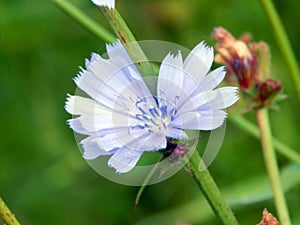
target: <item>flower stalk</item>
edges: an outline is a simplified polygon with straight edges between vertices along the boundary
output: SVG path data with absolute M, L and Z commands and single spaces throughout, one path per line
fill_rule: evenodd
M 272 142 L 272 138 L 270 125 L 269 121 L 268 110 L 265 108 L 256 111 L 256 116 L 260 131 L 261 141 L 263 151 L 264 159 L 266 167 L 269 177 L 274 196 L 275 203 L 278 215 L 282 225 L 291 225 L 288 209 L 283 191 L 280 180 L 280 176 L 276 156 Z
M 7 225 L 20 225 L 20 224 L 13 213 L 12 213 L 8 207 L 2 199 L 0 196 L 0 217 L 4 220 Z
M 239 224 L 233 213 L 219 189 L 207 168 L 205 166 L 203 161 L 198 152 L 199 151 L 195 151 L 187 164 L 190 169 L 195 180 L 199 187 L 202 191 L 209 203 L 215 213 L 224 225 L 237 225 Z
M 268 18 L 273 30 L 275 37 L 283 55 L 286 63 L 295 85 L 298 97 L 299 102 L 300 100 L 300 70 L 294 53 L 293 52 L 288 36 L 277 12 L 272 1 L 273 0 L 260 0 L 260 2 Z
M 249 121 L 243 117 L 238 115 L 228 117 L 229 121 L 235 125 L 243 131 L 249 135 L 257 139 L 260 139 L 260 133 L 258 127 L 253 123 Z M 296 150 L 292 148 L 273 136 L 272 139 L 273 146 L 274 146 L 276 151 L 280 154 L 285 157 L 292 162 L 296 163 L 300 166 L 300 155 Z
M 137 42 L 134 36 L 119 13 L 117 9 L 111 9 L 107 7 L 103 6 L 100 9 L 102 13 L 107 20 L 115 34 L 120 40 L 129 53 L 138 70 L 143 77 L 150 76 L 155 76 L 155 74 L 151 65 L 147 59 L 143 51 Z

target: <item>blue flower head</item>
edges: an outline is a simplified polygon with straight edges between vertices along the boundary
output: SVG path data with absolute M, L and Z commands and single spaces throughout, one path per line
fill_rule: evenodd
M 78 117 L 68 120 L 70 127 L 77 133 L 88 136 L 80 142 L 84 150 L 83 155 L 86 160 L 91 160 L 103 155 L 112 155 L 107 164 L 120 173 L 126 173 L 133 169 L 144 152 L 161 150 L 166 148 L 168 138 L 177 139 L 187 139 L 188 137 L 184 130 L 212 130 L 222 125 L 227 114 L 222 110 L 238 101 L 237 89 L 233 87 L 217 87 L 224 78 L 225 74 L 224 68 L 219 68 L 209 73 L 213 60 L 213 50 L 202 42 L 195 47 L 184 61 L 180 52 L 176 55 L 168 54 L 164 59 L 160 68 L 157 83 L 157 91 L 155 96 L 151 93 L 122 44 L 118 40 L 114 45 L 107 45 L 108 60 L 103 58 L 97 54 L 92 54 L 91 60 L 86 60 L 86 69 L 81 69 L 78 76 L 74 79 L 77 86 L 89 96 L 88 98 L 79 96 L 68 96 L 65 107 L 68 113 Z

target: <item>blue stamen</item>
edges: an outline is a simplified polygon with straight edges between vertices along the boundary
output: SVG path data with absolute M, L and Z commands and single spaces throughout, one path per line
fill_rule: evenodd
M 176 96 L 175 99 L 174 104 L 175 102 L 175 107 L 180 99 L 180 96 Z
M 147 115 L 143 115 L 143 118 L 148 121 L 152 120 L 152 118 Z
M 177 112 L 176 108 L 173 108 L 170 113 L 171 115 L 171 120 L 174 120 L 175 115 Z
M 137 125 L 131 126 L 130 125 L 130 129 L 134 130 L 134 129 L 138 128 L 143 129 L 147 126 L 143 125 L 145 126 L 138 124 Z
M 137 107 L 142 113 L 143 114 L 147 114 L 142 108 L 137 106 Z
M 167 114 L 167 106 L 165 105 L 160 107 L 161 115 L 162 119 L 163 117 L 164 119 Z
M 159 116 L 158 112 L 157 112 L 156 108 L 150 108 L 149 110 L 152 116 L 155 117 Z
M 143 121 L 143 115 L 141 114 L 136 114 L 136 119 L 137 119 L 141 121 Z

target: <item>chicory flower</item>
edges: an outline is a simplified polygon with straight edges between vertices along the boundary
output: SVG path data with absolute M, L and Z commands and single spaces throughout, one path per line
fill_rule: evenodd
M 84 150 L 83 155 L 86 160 L 91 160 L 103 155 L 112 155 L 107 163 L 119 173 L 126 173 L 133 169 L 144 152 L 155 151 L 165 149 L 169 138 L 182 140 L 189 138 L 183 130 L 212 130 L 222 125 L 226 116 L 224 109 L 234 104 L 238 100 L 237 87 L 217 87 L 225 76 L 225 69 L 221 67 L 209 73 L 214 58 L 213 49 L 202 43 L 198 44 L 184 61 L 180 52 L 175 55 L 168 54 L 162 62 L 157 80 L 157 93 L 151 93 L 121 42 L 117 41 L 114 45 L 107 45 L 108 60 L 97 54 L 92 54 L 91 60 L 86 60 L 86 69 L 81 69 L 78 76 L 74 79 L 77 86 L 88 95 L 88 97 L 74 96 L 68 95 L 65 108 L 71 114 L 78 117 L 68 120 L 70 127 L 77 133 L 88 136 L 80 142 Z

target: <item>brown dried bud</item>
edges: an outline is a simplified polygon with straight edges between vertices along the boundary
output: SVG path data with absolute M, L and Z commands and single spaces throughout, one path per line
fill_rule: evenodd
M 261 222 L 257 225 L 280 225 L 280 224 L 276 218 L 270 213 L 266 210 L 268 209 L 264 209 L 263 213 L 263 217 Z
M 235 76 L 237 79 L 241 88 L 245 91 L 251 87 L 253 80 L 253 72 L 254 58 L 252 53 L 247 44 L 250 39 L 250 35 L 244 35 L 242 40 L 235 39 L 226 29 L 220 27 L 216 28 L 212 34 L 212 38 L 217 39 L 217 44 L 215 45 L 215 49 L 218 53 L 215 58 L 215 62 L 226 65 L 228 76 Z
M 214 29 L 211 37 L 217 40 L 217 44 L 215 45 L 215 49 L 218 53 L 215 57 L 215 62 L 222 64 L 225 64 L 227 72 L 226 81 L 234 85 L 237 82 L 242 91 L 245 93 L 245 97 L 251 100 L 255 104 L 251 104 L 255 109 L 270 105 L 275 96 L 281 89 L 281 83 L 270 78 L 270 61 L 271 57 L 268 45 L 264 42 L 251 42 L 251 35 L 247 33 L 243 35 L 238 39 L 237 39 L 225 29 L 220 27 Z

